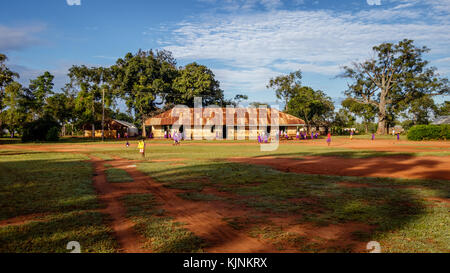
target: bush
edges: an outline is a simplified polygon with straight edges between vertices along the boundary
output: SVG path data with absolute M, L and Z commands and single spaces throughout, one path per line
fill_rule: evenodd
M 59 139 L 60 128 L 56 127 L 52 127 L 47 133 L 46 136 L 46 141 L 58 141 Z
M 59 132 L 61 127 L 58 122 L 51 117 L 46 116 L 44 117 L 32 122 L 25 123 L 23 127 L 22 140 L 23 142 L 36 141 L 55 141 L 59 139 Z
M 449 139 L 450 141 L 450 125 L 417 125 L 410 128 L 408 134 L 408 139 L 410 140 L 414 140 L 418 141 L 423 140 L 445 140 Z

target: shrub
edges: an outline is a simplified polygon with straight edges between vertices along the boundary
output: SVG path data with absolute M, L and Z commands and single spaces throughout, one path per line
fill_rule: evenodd
M 60 128 L 58 127 L 53 127 L 47 132 L 46 137 L 46 141 L 58 141 L 59 139 Z
M 36 141 L 55 141 L 59 139 L 59 132 L 61 127 L 58 122 L 53 119 L 53 118 L 49 116 L 45 116 L 35 121 L 26 123 L 25 123 L 23 127 L 22 140 L 23 142 Z
M 408 139 L 410 140 L 414 140 L 418 141 L 423 140 L 445 140 L 450 139 L 450 125 L 416 125 L 409 129 L 408 135 Z

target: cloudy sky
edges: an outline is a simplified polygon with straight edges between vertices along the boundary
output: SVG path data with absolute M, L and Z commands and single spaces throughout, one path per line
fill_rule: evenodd
M 168 0 L 162 1 L 130 0 L 126 1 L 114 0 L 17 0 L 9 1 L 0 19 L 0 52 L 9 55 L 9 65 L 22 75 L 21 82 L 28 83 L 29 79 L 47 70 L 56 75 L 56 87 L 61 88 L 67 80 L 66 76 L 67 70 L 72 64 L 96 66 L 113 64 L 117 58 L 140 49 L 162 48 L 172 51 L 180 66 L 195 61 L 211 67 L 229 99 L 239 93 L 247 94 L 251 101 L 275 102 L 274 92 L 265 88 L 271 77 L 301 69 L 303 73 L 303 83 L 317 89 L 322 89 L 338 103 L 346 86 L 346 81 L 335 77 L 341 72 L 340 67 L 354 61 L 370 58 L 372 46 L 385 42 L 396 42 L 405 38 L 414 39 L 419 46 L 426 45 L 432 50 L 426 57 L 442 76 L 450 77 L 450 0 L 219 0 Z

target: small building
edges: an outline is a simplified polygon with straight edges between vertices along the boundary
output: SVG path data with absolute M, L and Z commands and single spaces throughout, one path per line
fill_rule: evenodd
M 115 120 L 105 120 L 104 135 L 105 138 L 110 138 L 114 139 L 120 137 L 124 137 L 126 132 L 129 137 L 134 137 L 139 134 L 139 130 L 135 125 L 125 121 Z M 91 124 L 85 124 L 84 129 L 84 137 L 92 137 L 92 133 Z M 102 134 L 101 125 L 96 123 L 95 138 L 101 138 Z
M 223 114 L 222 119 L 222 129 L 216 130 L 215 126 L 211 126 L 211 133 L 216 132 L 217 138 L 230 139 L 256 139 L 258 133 L 262 134 L 265 133 L 274 134 L 271 128 L 271 122 L 273 111 L 278 111 L 279 130 L 287 133 L 289 137 L 295 137 L 300 128 L 305 127 L 305 122 L 301 119 L 274 109 L 267 109 L 263 112 L 258 108 L 232 108 L 232 110 L 225 108 L 215 108 L 221 110 Z M 182 114 L 179 116 L 173 116 L 172 109 L 145 120 L 145 125 L 149 130 L 153 137 L 158 138 L 164 138 L 166 132 L 173 133 L 173 126 L 178 123 L 179 119 L 182 118 Z M 188 107 L 190 124 L 191 126 L 190 135 L 185 138 L 194 138 L 194 136 L 202 135 L 204 127 L 210 125 L 213 120 L 221 117 L 216 117 L 214 110 L 206 110 L 212 108 L 202 108 L 201 117 L 197 117 L 199 113 L 196 115 L 198 122 L 201 118 L 202 126 L 200 133 L 199 128 L 195 128 L 194 119 L 194 109 Z M 262 132 L 259 126 L 260 122 L 265 120 L 266 132 Z M 231 125 L 227 123 L 227 116 L 232 117 L 234 122 Z M 238 129 L 245 127 L 244 135 L 238 135 Z M 183 133 L 184 129 L 183 126 L 180 126 L 179 133 Z M 235 134 L 231 137 L 228 137 L 232 134 Z
M 436 118 L 432 123 L 434 125 L 439 125 L 450 124 L 450 116 L 448 115 L 446 116 L 441 116 Z

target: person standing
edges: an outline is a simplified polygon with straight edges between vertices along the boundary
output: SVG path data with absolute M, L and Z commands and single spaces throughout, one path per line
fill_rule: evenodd
M 327 140 L 326 140 L 329 147 L 331 143 L 331 133 L 328 133 L 327 138 Z
M 139 153 L 140 153 L 142 158 L 145 159 L 145 139 L 140 139 L 140 140 L 138 144 Z

